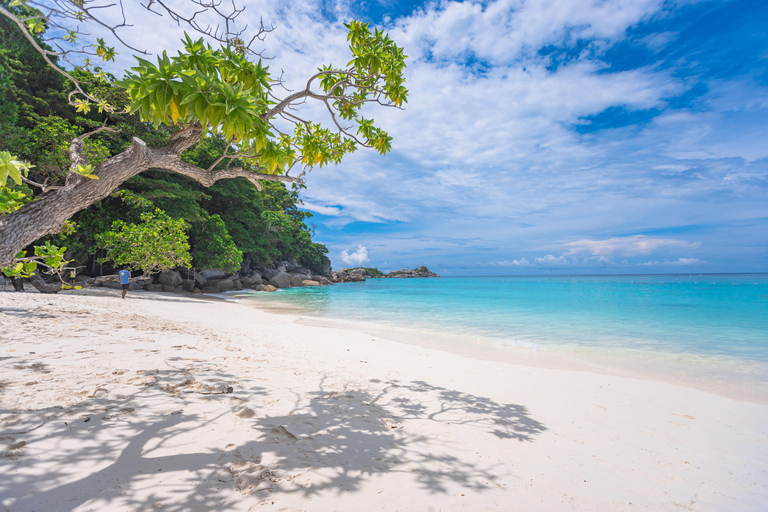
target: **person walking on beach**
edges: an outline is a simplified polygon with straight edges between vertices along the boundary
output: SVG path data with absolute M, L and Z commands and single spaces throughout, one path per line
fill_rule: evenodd
M 129 288 L 130 281 L 130 272 L 125 267 L 123 270 L 119 271 L 119 275 L 120 283 L 122 287 L 122 299 L 124 299 L 126 295 Z

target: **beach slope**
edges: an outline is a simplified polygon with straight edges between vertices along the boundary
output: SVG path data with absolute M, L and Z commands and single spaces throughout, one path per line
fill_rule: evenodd
M 17 511 L 259 511 L 644 510 L 763 510 L 768 498 L 768 405 L 736 401 L 695 389 L 658 382 L 578 371 L 541 368 L 468 358 L 353 331 L 305 325 L 295 316 L 274 314 L 233 302 L 142 292 L 121 300 L 116 291 L 94 290 L 55 295 L 0 292 L 0 510 Z

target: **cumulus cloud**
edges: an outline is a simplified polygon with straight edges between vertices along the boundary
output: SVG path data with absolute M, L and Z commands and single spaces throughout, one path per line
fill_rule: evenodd
M 724 237 L 741 247 L 758 247 L 755 225 L 738 227 L 743 220 L 768 218 L 768 152 L 762 136 L 768 129 L 768 88 L 748 75 L 705 80 L 690 104 L 683 100 L 699 78 L 714 75 L 701 68 L 682 70 L 678 66 L 703 66 L 705 50 L 688 59 L 692 41 L 674 47 L 687 34 L 677 32 L 676 8 L 690 0 L 542 0 L 437 1 L 384 22 L 393 39 L 406 48 L 409 101 L 404 111 L 376 109 L 365 113 L 393 136 L 393 152 L 385 157 L 361 150 L 337 166 L 321 168 L 308 175 L 304 206 L 317 214 L 314 221 L 323 227 L 319 240 L 344 258 L 353 258 L 361 251 L 344 249 L 360 243 L 399 268 L 406 256 L 427 264 L 437 258 L 441 266 L 470 265 L 478 253 L 497 268 L 619 265 L 623 258 L 652 265 L 714 262 L 711 253 L 692 252 L 703 244 L 664 236 L 606 237 L 604 233 L 674 232 L 663 229 L 709 225 L 695 236 L 708 248 Z M 348 2 L 253 0 L 237 23 L 257 27 L 261 16 L 272 31 L 263 46 L 271 71 L 285 70 L 284 81 L 293 90 L 304 87 L 307 78 L 321 63 L 345 64 L 349 59 L 342 20 L 360 16 L 364 3 Z M 129 41 L 154 53 L 177 46 L 181 33 L 164 18 L 148 16 L 130 30 Z M 611 66 L 609 53 L 619 43 L 651 55 L 643 64 Z M 301 104 L 301 116 L 331 124 L 320 105 Z M 506 260 L 512 246 L 527 257 Z M 708 2 L 705 9 L 728 9 L 727 3 Z M 606 113 L 626 118 L 620 123 L 605 122 Z M 649 114 L 642 123 L 631 119 L 637 112 Z M 124 50 L 120 65 L 134 65 Z M 678 258 L 682 253 L 703 258 Z M 687 17 L 698 7 L 687 6 Z M 718 34 L 707 34 L 714 45 Z
M 369 261 L 368 252 L 367 248 L 361 245 L 358 245 L 357 250 L 351 253 L 347 250 L 342 250 L 340 255 L 342 262 L 348 265 L 353 266 L 361 266 Z

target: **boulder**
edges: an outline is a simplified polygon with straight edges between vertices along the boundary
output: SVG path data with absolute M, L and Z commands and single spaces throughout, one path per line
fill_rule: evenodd
M 268 283 L 273 286 L 277 288 L 287 288 L 291 286 L 290 274 L 285 272 L 281 272 L 269 279 Z
M 353 269 L 353 270 L 349 272 L 350 277 L 352 280 L 359 281 L 365 281 L 366 279 L 366 274 L 364 269 Z
M 212 279 L 208 280 L 207 286 L 203 288 L 203 292 L 208 293 L 220 293 L 226 291 L 230 291 L 235 289 L 235 284 L 232 279 L 224 278 L 226 279 Z
M 179 272 L 175 271 L 164 271 L 159 274 L 158 281 L 160 284 L 169 287 L 176 287 L 182 284 L 183 280 Z
M 297 274 L 291 274 L 289 280 L 291 288 L 292 287 L 299 287 L 303 286 L 303 282 L 308 276 Z
M 221 279 L 225 277 L 226 273 L 222 271 L 209 269 L 202 270 L 200 273 L 204 278 L 209 280 L 214 279 Z
M 207 279 L 201 274 L 203 273 L 195 273 L 194 280 L 195 283 L 197 287 L 201 289 L 207 286 Z
M 122 285 L 117 281 L 112 280 L 108 281 L 102 281 L 101 286 L 109 289 L 113 289 L 118 290 L 122 289 Z
M 260 274 L 256 273 L 254 275 L 248 276 L 241 279 L 242 284 L 244 288 L 252 288 L 257 285 L 264 284 Z
M 321 284 L 319 281 L 306 279 L 304 280 L 303 281 L 303 285 L 306 286 L 321 286 Z
M 277 291 L 277 288 L 271 285 L 265 284 L 259 284 L 261 285 L 257 285 L 253 288 L 257 291 L 259 291 L 272 292 Z
M 244 287 L 240 279 L 233 279 L 232 281 L 234 286 L 234 290 L 242 290 Z
M 260 273 L 262 273 L 263 279 L 264 281 L 268 281 L 273 277 L 279 273 L 277 270 L 269 269 L 265 269 Z
M 192 292 L 195 288 L 195 281 L 189 280 L 187 280 L 182 283 L 182 289 L 187 292 Z
M 161 290 L 161 291 L 171 293 L 180 293 L 184 290 L 183 289 L 181 285 L 170 286 L 168 285 L 160 284 Z

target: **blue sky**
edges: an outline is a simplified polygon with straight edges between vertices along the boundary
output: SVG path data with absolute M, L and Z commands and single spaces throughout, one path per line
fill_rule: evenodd
M 271 1 L 248 1 L 246 15 L 276 26 L 264 44 L 272 69 L 284 69 L 288 82 L 299 87 L 320 63 L 346 63 L 343 21 L 356 17 L 386 29 L 409 55 L 407 77 L 410 96 L 406 111 L 375 111 L 375 119 L 394 136 L 393 152 L 384 157 L 361 151 L 336 167 L 316 170 L 306 179 L 305 207 L 314 213 L 317 241 L 327 244 L 335 268 L 364 265 L 388 270 L 425 264 L 443 275 L 711 272 L 768 272 L 768 3 L 764 1 L 561 0 L 412 3 L 403 1 Z M 153 30 L 155 47 L 174 48 L 177 33 Z M 307 113 L 323 115 L 310 105 Z

